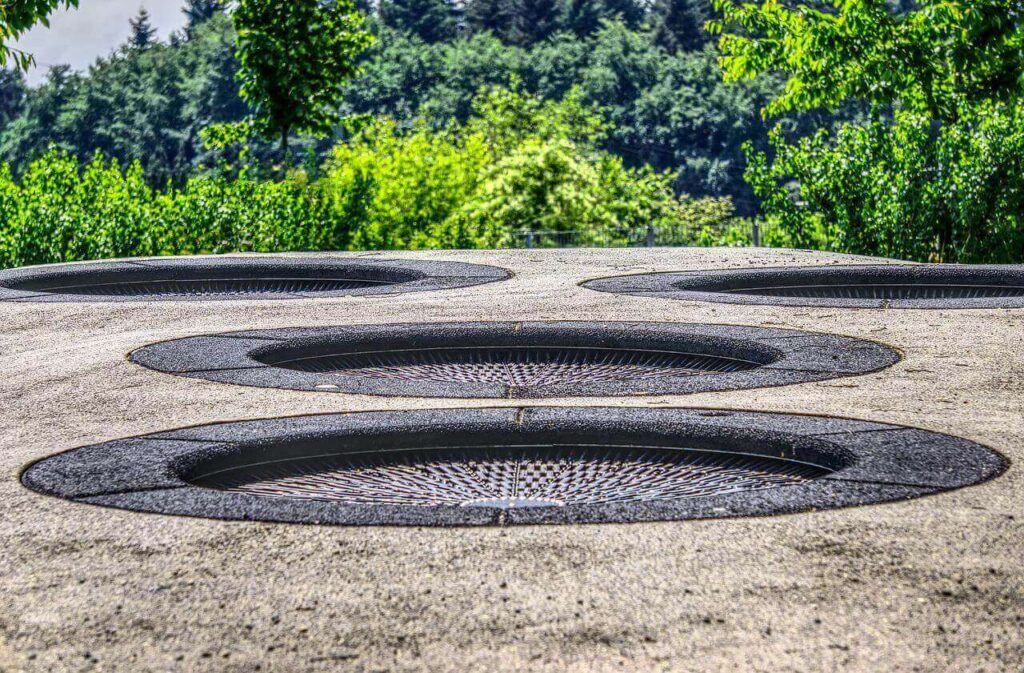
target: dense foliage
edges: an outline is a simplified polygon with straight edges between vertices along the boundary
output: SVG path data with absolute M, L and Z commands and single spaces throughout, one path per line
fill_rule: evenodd
M 487 0 L 465 4 L 436 0 L 385 2 L 368 23 L 379 39 L 360 59 L 361 73 L 343 88 L 340 115 L 387 115 L 405 130 L 424 120 L 434 129 L 468 119 L 471 99 L 484 87 L 518 82 L 519 88 L 556 101 L 576 85 L 585 101 L 607 108 L 610 126 L 603 146 L 631 166 L 674 171 L 677 194 L 730 196 L 741 213 L 752 214 L 757 207 L 743 177 L 742 142 L 751 139 L 766 148 L 766 127 L 757 112 L 780 87 L 773 77 L 726 86 L 708 37 L 696 29 L 710 12 L 707 0 L 666 0 L 651 7 L 631 0 L 558 0 L 550 34 L 516 37 L 513 32 L 484 30 Z M 0 102 L 10 90 L 16 115 L 6 126 L 0 111 L 0 159 L 10 162 L 16 174 L 54 145 L 87 161 L 97 150 L 124 163 L 140 160 L 150 186 L 161 187 L 169 180 L 178 186 L 231 153 L 205 146 L 198 131 L 214 124 L 243 121 L 250 112 L 239 97 L 234 27 L 215 9 L 189 13 L 189 25 L 168 44 L 154 43 L 142 48 L 128 44 L 81 75 L 57 68 L 41 87 L 26 89 L 12 74 L 10 86 L 0 77 Z M 297 162 L 313 150 L 323 159 L 332 144 L 292 138 Z M 253 164 L 262 165 L 274 153 L 269 145 L 255 140 L 246 146 Z M 517 12 L 517 2 L 492 0 L 505 16 Z
M 597 148 L 606 130 L 599 111 L 582 103 L 575 94 L 560 102 L 547 102 L 509 90 L 494 90 L 477 98 L 467 124 L 434 131 L 423 123 L 408 132 L 398 132 L 394 120 L 375 120 L 333 151 L 318 180 L 300 169 L 279 180 L 214 175 L 194 176 L 179 188 L 151 189 L 137 161 L 122 171 L 117 162 L 97 156 L 82 168 L 74 157 L 56 150 L 35 161 L 17 179 L 6 166 L 0 169 L 0 267 L 121 256 L 260 251 L 509 246 L 521 228 L 582 232 L 581 244 L 598 239 L 628 243 L 621 227 L 657 225 L 695 242 L 725 231 L 733 213 L 729 201 L 718 199 L 678 200 L 671 191 L 671 174 L 626 168 L 620 159 Z
M 651 225 L 668 230 L 724 224 L 732 215 L 731 205 L 725 199 L 678 200 L 671 190 L 672 174 L 625 167 L 620 158 L 597 149 L 607 130 L 596 110 L 584 104 L 576 91 L 557 104 L 506 90 L 495 90 L 476 99 L 469 122 L 463 127 L 433 132 L 423 123 L 406 133 L 397 133 L 393 121 L 374 123 L 350 142 L 337 146 L 322 184 L 354 208 L 352 244 L 360 248 L 489 247 L 509 245 L 518 233 L 526 230 L 582 232 L 574 241 L 583 244 L 629 236 L 621 230 Z
M 634 31 L 619 22 L 610 22 L 583 39 L 564 33 L 526 49 L 506 45 L 489 33 L 451 42 L 428 45 L 410 36 L 386 32 L 365 57 L 363 74 L 348 88 L 345 98 L 350 112 L 387 114 L 403 121 L 423 117 L 434 126 L 443 126 L 449 119 L 466 119 L 473 94 L 482 86 L 518 81 L 523 88 L 547 99 L 559 99 L 575 86 L 586 102 L 599 105 L 609 110 L 609 132 L 604 146 L 632 166 L 648 165 L 677 173 L 675 188 L 681 194 L 731 196 L 742 212 L 753 213 L 755 205 L 743 178 L 742 142 L 753 138 L 763 147 L 766 129 L 758 111 L 779 88 L 772 78 L 730 85 L 723 83 L 714 48 L 705 47 L 695 51 L 669 52 L 651 41 L 650 34 Z
M 157 193 L 147 185 L 137 162 L 124 171 L 99 156 L 82 168 L 74 158 L 56 151 L 33 162 L 19 180 L 15 180 L 6 166 L 0 169 L 0 267 L 123 256 L 225 252 L 239 250 L 263 251 L 332 248 L 344 237 L 336 229 L 325 204 L 299 182 L 289 179 L 282 182 L 194 178 L 182 188 Z
M 822 242 L 832 249 L 916 260 L 1013 263 L 1024 259 L 1024 108 L 992 104 L 977 108 L 957 122 L 936 127 L 927 114 L 899 111 L 892 121 L 843 126 L 833 137 L 824 132 L 789 144 L 776 132 L 773 161 L 762 154 L 753 155 L 748 175 L 758 194 L 765 198 L 765 209 L 779 218 L 800 247 L 819 247 Z M 786 184 L 794 180 L 799 184 L 798 198 L 794 198 Z
M 712 25 L 717 31 L 729 26 L 736 31 L 723 36 L 720 43 L 727 79 L 753 78 L 766 72 L 781 71 L 788 75 L 784 91 L 767 107 L 768 113 L 835 106 L 847 99 L 864 100 L 877 107 L 894 104 L 945 121 L 957 120 L 960 106 L 973 101 L 1011 98 L 1019 95 L 1024 81 L 1024 6 L 1018 0 L 919 0 L 894 4 L 888 0 L 836 0 L 794 4 L 768 0 L 758 3 L 736 3 L 732 0 L 715 0 L 725 17 Z
M 770 218 L 776 219 L 800 245 L 824 244 L 834 249 L 927 261 L 1020 262 L 1024 255 L 1024 173 L 1021 169 L 1024 56 L 1024 6 L 1003 0 L 930 0 L 896 5 L 880 0 L 830 0 L 828 12 L 816 6 L 782 4 L 772 1 L 755 4 L 720 3 L 726 19 L 716 27 L 733 30 L 721 40 L 727 77 L 736 80 L 775 71 L 787 75 L 785 90 L 766 107 L 768 113 L 834 106 L 854 99 L 870 106 L 871 118 L 790 142 L 780 128 L 774 131 L 771 155 L 751 150 L 748 177 Z

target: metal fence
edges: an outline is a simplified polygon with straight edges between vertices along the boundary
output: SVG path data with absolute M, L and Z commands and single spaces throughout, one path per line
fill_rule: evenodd
M 761 247 L 765 236 L 765 223 L 756 221 L 736 221 L 725 227 L 690 226 L 660 227 L 655 226 L 593 230 L 537 231 L 530 230 L 517 232 L 513 235 L 511 247 L 517 248 L 625 247 L 663 247 L 704 246 L 720 244 L 727 238 L 730 245 Z

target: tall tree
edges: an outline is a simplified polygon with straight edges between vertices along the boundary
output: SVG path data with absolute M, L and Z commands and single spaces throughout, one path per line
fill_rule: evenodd
M 239 0 L 232 14 L 238 37 L 239 78 L 242 98 L 253 108 L 252 126 L 260 135 L 279 139 L 283 160 L 288 161 L 289 136 L 293 131 L 313 135 L 327 135 L 339 120 L 337 108 L 342 86 L 357 72 L 356 59 L 372 42 L 373 38 L 363 27 L 365 19 L 355 10 L 352 0 L 338 0 L 328 3 L 317 0 Z
M 140 8 L 138 14 L 133 18 L 129 20 L 131 32 L 128 44 L 132 47 L 142 49 L 151 46 L 156 40 L 156 30 L 152 25 L 148 11 L 144 8 Z
M 459 29 L 461 7 L 450 0 L 381 0 L 379 14 L 383 23 L 391 28 L 413 34 L 429 44 L 455 39 Z
M 506 45 L 529 46 L 546 38 L 565 27 L 564 19 L 565 11 L 561 0 L 472 0 L 466 6 L 466 25 L 473 32 L 490 31 Z
M 773 133 L 773 156 L 750 151 L 748 177 L 769 215 L 780 222 L 798 245 L 806 245 L 826 226 L 833 246 L 849 252 L 906 256 L 921 261 L 1004 261 L 1020 255 L 1021 247 L 1021 122 L 1024 117 L 1024 25 L 1018 0 L 920 0 L 914 3 L 881 0 L 823 0 L 817 4 L 768 2 L 738 4 L 730 0 L 715 0 L 724 15 L 713 27 L 724 32 L 720 42 L 726 78 L 735 81 L 775 71 L 786 77 L 786 85 L 764 110 L 768 114 L 819 108 L 832 109 L 849 100 L 867 103 L 873 112 L 870 122 L 844 124 L 833 134 L 823 131 L 792 143 L 778 128 Z M 785 183 L 798 184 L 800 199 L 792 199 Z
M 0 135 L 0 150 L 5 161 L 16 162 L 22 166 L 46 147 L 53 146 L 74 152 L 78 147 L 76 129 L 70 128 L 65 112 L 80 90 L 83 77 L 71 71 L 70 66 L 62 65 L 49 68 L 46 80 L 42 86 L 29 90 L 22 114 L 10 122 Z

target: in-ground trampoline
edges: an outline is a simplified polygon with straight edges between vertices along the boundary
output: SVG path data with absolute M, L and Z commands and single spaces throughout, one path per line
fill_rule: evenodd
M 979 483 L 1002 472 L 1006 462 L 993 451 L 965 440 L 906 427 L 832 418 L 728 411 L 620 408 L 507 408 L 354 413 L 240 422 L 188 428 L 75 449 L 35 463 L 22 476 L 25 485 L 39 492 L 84 503 L 145 512 L 241 520 L 360 525 L 385 524 L 426 526 L 654 521 L 779 514 L 903 500 Z
M 292 299 L 332 297 L 386 295 L 466 287 L 508 279 L 510 273 L 497 267 L 457 262 L 372 259 L 354 257 L 256 256 L 228 256 L 155 259 L 30 267 L 0 272 L 0 301 L 61 302 L 91 302 Z
M 772 268 L 659 273 L 620 276 L 587 281 L 583 286 L 598 291 L 671 299 L 742 304 L 834 307 L 927 309 L 1024 308 L 1024 266 L 903 265 L 864 266 L 776 267 Z
M 787 330 L 737 326 L 633 322 L 479 322 L 370 325 L 251 331 L 190 337 L 143 347 L 130 355 L 133 362 L 165 373 L 241 385 L 356 394 L 464 398 L 511 398 L 675 394 L 775 386 L 863 374 L 885 368 L 900 360 L 897 352 L 878 343 L 845 337 Z

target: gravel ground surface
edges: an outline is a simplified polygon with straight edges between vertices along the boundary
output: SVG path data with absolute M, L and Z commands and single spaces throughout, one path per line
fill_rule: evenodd
M 1024 310 L 893 310 L 744 306 L 613 295 L 579 288 L 583 280 L 628 273 L 882 261 L 805 252 L 737 249 L 638 249 L 364 254 L 358 257 L 444 260 L 491 264 L 513 271 L 513 280 L 474 287 L 396 296 L 274 301 L 73 304 L 0 302 L 0 563 L 0 671 L 847 671 L 1015 671 L 1024 669 L 1024 482 L 1017 464 L 1024 452 Z M 907 425 L 963 437 L 993 448 L 1013 463 L 1003 476 L 976 487 L 901 503 L 764 518 L 633 524 L 454 529 L 314 526 L 214 521 L 119 511 L 37 495 L 19 484 L 20 471 L 35 460 L 78 446 L 203 423 L 319 413 L 386 409 L 517 406 L 524 401 L 391 398 L 251 388 L 165 375 L 128 362 L 129 352 L 157 341 L 230 330 L 427 321 L 576 319 L 752 325 L 833 333 L 879 341 L 900 350 L 905 359 L 889 369 L 863 376 L 775 388 L 661 397 L 543 399 L 529 405 L 696 407 L 827 415 Z

